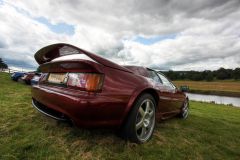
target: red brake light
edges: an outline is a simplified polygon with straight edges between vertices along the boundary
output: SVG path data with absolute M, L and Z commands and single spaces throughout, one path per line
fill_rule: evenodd
M 69 73 L 68 76 L 67 85 L 68 87 L 79 88 L 80 90 L 91 91 L 100 91 L 102 88 L 103 80 L 103 76 L 102 74 L 90 73 Z

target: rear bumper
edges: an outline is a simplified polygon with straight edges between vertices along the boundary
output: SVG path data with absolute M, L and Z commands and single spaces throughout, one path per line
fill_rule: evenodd
M 59 112 L 47 107 L 44 105 L 40 103 L 34 99 L 32 99 L 32 106 L 40 112 L 45 115 L 54 119 L 62 121 L 67 121 L 70 119 L 67 116 L 60 112 Z
M 102 126 L 115 127 L 119 127 L 123 120 L 124 116 L 124 112 L 126 108 L 128 102 L 128 98 L 123 96 L 115 96 L 115 97 L 104 95 L 100 93 L 94 93 L 90 94 L 90 93 L 67 89 L 58 87 L 42 86 L 37 85 L 32 87 L 32 91 L 33 105 L 36 109 L 42 113 L 55 119 L 63 120 L 68 119 L 72 120 L 76 126 L 87 127 L 95 127 Z

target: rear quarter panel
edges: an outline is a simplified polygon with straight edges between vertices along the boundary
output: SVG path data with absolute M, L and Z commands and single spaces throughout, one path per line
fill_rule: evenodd
M 104 83 L 101 95 L 106 95 L 118 100 L 118 103 L 112 104 L 105 104 L 108 105 L 112 105 L 113 109 L 122 110 L 120 111 L 118 116 L 120 117 L 120 123 L 125 119 L 133 104 L 135 100 L 140 93 L 146 89 L 151 88 L 153 87 L 150 82 L 145 77 L 131 73 L 106 67 L 104 70 L 105 76 Z M 117 108 L 120 107 L 121 109 Z

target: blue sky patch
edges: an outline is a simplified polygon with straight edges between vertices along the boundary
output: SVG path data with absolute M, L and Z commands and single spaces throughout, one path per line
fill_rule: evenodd
M 147 37 L 138 36 L 133 40 L 140 43 L 141 43 L 145 45 L 150 45 L 163 40 L 170 39 L 174 39 L 176 38 L 176 34 L 172 34 L 168 35 L 163 35 L 150 37 L 146 38 Z
M 75 34 L 74 33 L 74 27 L 75 26 L 64 23 L 52 24 L 45 18 L 43 17 L 37 17 L 39 18 L 35 18 L 35 20 L 45 25 L 52 31 L 56 33 L 61 33 L 71 35 Z
M 47 19 L 43 17 L 39 17 L 35 18 L 31 17 L 29 13 L 25 10 L 20 8 L 14 7 L 16 10 L 18 12 L 32 19 L 36 20 L 36 21 L 45 25 L 52 31 L 56 33 L 63 34 L 73 35 L 75 30 L 73 25 L 71 25 L 64 23 L 53 24 L 48 21 L 50 20 L 47 20 Z M 0 0 L 0 4 L 1 4 L 1 0 Z

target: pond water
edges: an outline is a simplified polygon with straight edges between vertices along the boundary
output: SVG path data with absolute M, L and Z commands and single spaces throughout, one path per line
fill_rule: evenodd
M 190 100 L 198 101 L 207 102 L 213 102 L 217 104 L 221 104 L 230 105 L 230 104 L 237 107 L 240 107 L 240 98 L 236 97 L 219 96 L 215 95 L 206 95 L 200 94 L 190 93 L 186 93 L 188 96 Z

